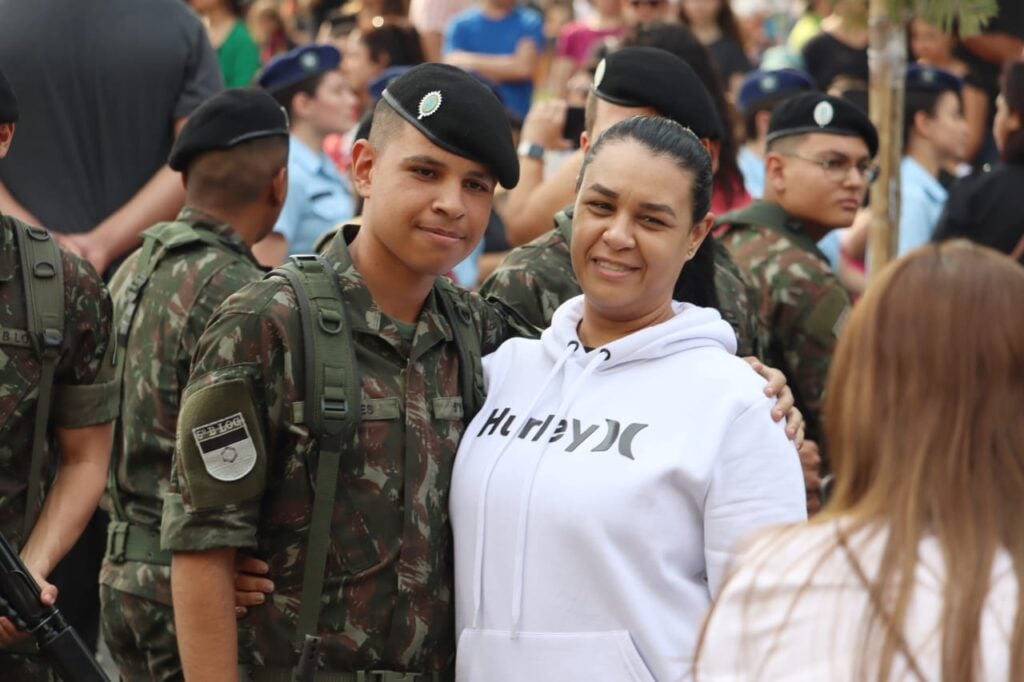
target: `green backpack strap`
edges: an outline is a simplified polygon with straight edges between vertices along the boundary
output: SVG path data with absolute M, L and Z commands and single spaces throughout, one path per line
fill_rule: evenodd
M 297 627 L 293 642 L 296 653 L 308 651 L 307 639 L 315 639 L 323 591 L 333 510 L 337 494 L 341 455 L 344 447 L 357 447 L 362 400 L 351 330 L 341 302 L 341 295 L 333 269 L 322 257 L 314 255 L 295 255 L 283 266 L 271 272 L 268 276 L 284 276 L 296 294 L 302 328 L 305 364 L 303 420 L 318 440 L 319 452 Z M 372 555 L 374 548 L 367 537 L 364 550 Z
M 112 357 L 115 368 L 115 383 L 123 393 L 123 378 L 125 362 L 125 350 L 141 296 L 148 282 L 164 257 L 173 251 L 198 244 L 217 246 L 220 242 L 217 236 L 209 231 L 196 229 L 188 223 L 180 220 L 156 225 L 142 233 L 143 243 L 136 274 L 126 289 L 124 310 L 117 326 L 116 350 Z M 119 463 L 112 460 L 108 469 L 108 482 L 107 489 L 112 508 L 113 518 L 109 532 L 113 535 L 124 531 L 124 527 L 114 525 L 125 522 L 127 517 L 120 499 L 116 473 Z M 114 438 L 120 440 L 120 427 Z
M 58 245 L 45 230 L 23 224 L 19 221 L 13 221 L 19 245 L 27 314 L 27 330 L 35 351 L 40 361 L 41 371 L 33 432 L 25 515 L 23 521 L 23 539 L 27 540 L 37 518 L 36 503 L 41 495 L 44 446 L 48 437 L 47 430 L 55 372 L 64 338 L 64 284 L 62 255 Z
M 482 347 L 479 333 L 473 322 L 471 311 L 459 295 L 455 285 L 448 278 L 437 278 L 434 287 L 444 315 L 452 326 L 460 364 L 459 365 L 464 424 L 468 425 L 477 412 L 483 405 L 485 398 L 482 374 Z

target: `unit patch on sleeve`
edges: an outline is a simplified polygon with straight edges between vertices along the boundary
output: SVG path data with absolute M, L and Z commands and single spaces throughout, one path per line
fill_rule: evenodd
M 192 428 L 192 434 L 207 472 L 215 479 L 227 482 L 241 479 L 253 469 L 257 460 L 257 452 L 242 413 L 238 412 L 227 417 Z

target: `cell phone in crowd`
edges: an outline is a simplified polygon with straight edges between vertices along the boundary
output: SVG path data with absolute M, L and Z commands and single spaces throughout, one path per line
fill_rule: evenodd
M 580 146 L 580 136 L 584 129 L 584 107 L 568 107 L 566 114 L 566 119 L 562 134 L 563 139 L 570 141 L 575 149 Z

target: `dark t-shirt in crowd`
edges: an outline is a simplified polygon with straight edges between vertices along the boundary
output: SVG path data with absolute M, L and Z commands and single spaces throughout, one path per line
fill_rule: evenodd
M 825 31 L 806 42 L 802 52 L 807 72 L 811 75 L 820 89 L 826 90 L 838 76 L 842 76 L 867 82 L 869 78 L 867 55 L 866 49 L 851 47 Z
M 0 0 L 0 62 L 19 100 L 20 116 L 9 155 L 0 162 L 0 180 L 17 200 L 47 227 L 61 233 L 87 232 L 127 202 L 165 162 L 172 143 L 174 120 L 188 116 L 202 101 L 223 88 L 216 55 L 196 14 L 181 0 Z
M 731 77 L 736 74 L 744 74 L 751 70 L 751 65 L 741 46 L 724 35 L 706 46 L 718 70 L 724 87 L 728 88 Z

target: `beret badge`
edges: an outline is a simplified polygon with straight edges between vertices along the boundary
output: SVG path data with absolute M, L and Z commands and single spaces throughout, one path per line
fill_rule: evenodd
M 818 126 L 823 128 L 827 126 L 832 122 L 834 115 L 834 111 L 832 105 L 826 101 L 822 101 L 813 109 L 813 117 L 815 122 Z
M 419 120 L 432 115 L 438 111 L 442 104 L 443 100 L 442 94 L 438 89 L 427 93 L 421 99 L 418 106 L 418 114 L 417 119 Z

